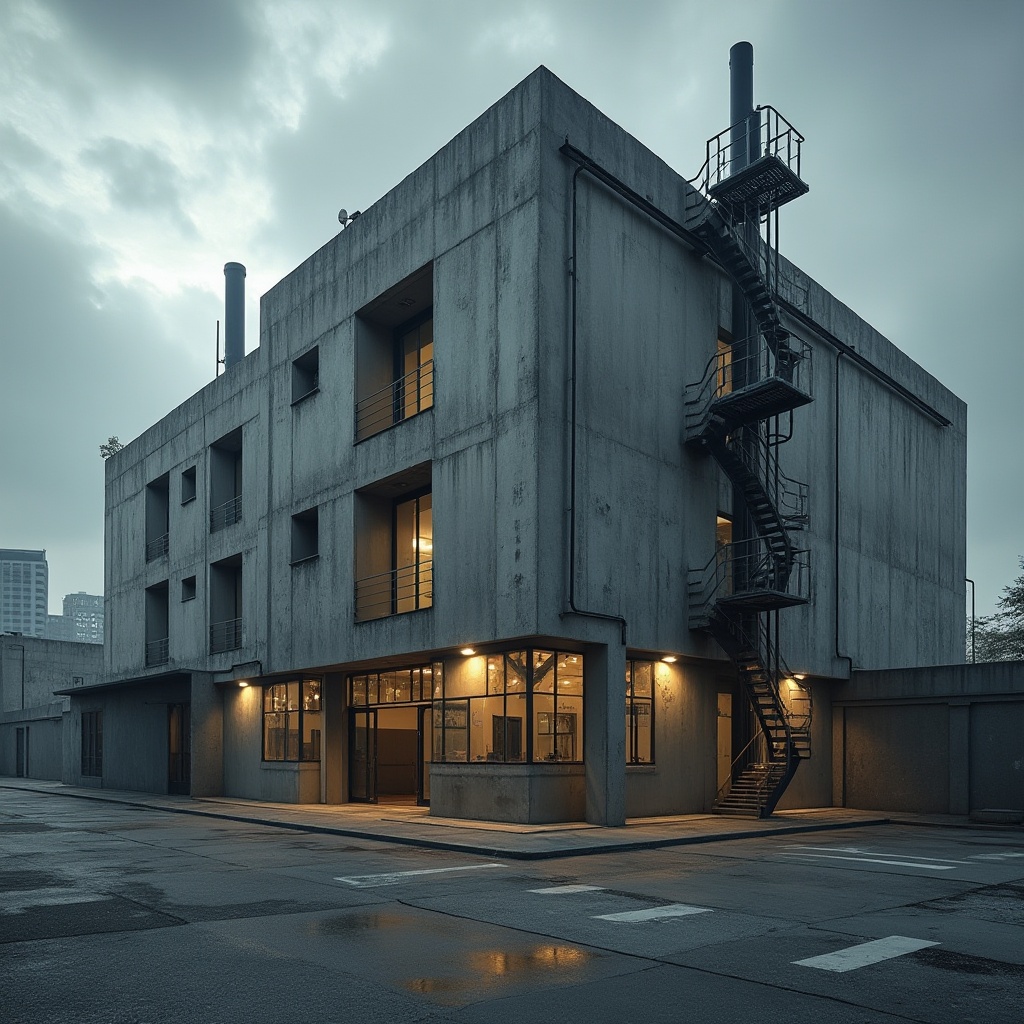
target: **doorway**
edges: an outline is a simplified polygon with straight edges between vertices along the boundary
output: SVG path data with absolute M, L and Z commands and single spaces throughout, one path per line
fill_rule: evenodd
M 430 705 L 409 705 L 400 707 L 390 706 L 351 711 L 349 745 L 349 799 L 354 802 L 363 802 L 428 806 L 430 797 L 429 767 L 432 747 Z
M 28 764 L 29 752 L 29 727 L 20 727 L 16 729 L 16 777 L 29 777 L 29 768 Z
M 190 737 L 190 703 L 176 703 L 168 705 L 168 794 L 190 795 L 190 776 L 191 760 Z
M 717 786 L 719 793 L 730 779 L 733 757 L 733 695 L 728 692 L 718 692 L 717 697 Z

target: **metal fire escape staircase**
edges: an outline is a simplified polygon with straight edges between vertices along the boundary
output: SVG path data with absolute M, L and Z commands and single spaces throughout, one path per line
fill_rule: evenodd
M 746 511 L 739 541 L 720 545 L 708 565 L 689 573 L 689 626 L 713 635 L 735 666 L 759 728 L 734 761 L 729 779 L 719 792 L 713 809 L 720 813 L 766 817 L 771 814 L 803 759 L 810 756 L 810 697 L 786 666 L 779 649 L 779 610 L 806 602 L 809 586 L 809 553 L 796 539 L 807 524 L 807 486 L 787 478 L 779 466 L 778 447 L 792 436 L 792 411 L 810 401 L 809 346 L 793 338 L 782 323 L 775 298 L 778 275 L 778 208 L 808 191 L 799 175 L 801 135 L 771 107 L 758 107 L 743 124 L 726 130 L 707 142 L 707 159 L 686 199 L 685 226 L 701 239 L 737 286 L 749 311 L 749 336 L 719 347 L 700 380 L 686 387 L 685 443 L 710 454 L 725 472 Z

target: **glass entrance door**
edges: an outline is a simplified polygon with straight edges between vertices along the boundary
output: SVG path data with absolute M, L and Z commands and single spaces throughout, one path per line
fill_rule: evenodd
M 354 802 L 377 802 L 376 775 L 377 771 L 376 710 L 355 710 L 351 717 L 349 786 L 350 794 L 349 799 Z

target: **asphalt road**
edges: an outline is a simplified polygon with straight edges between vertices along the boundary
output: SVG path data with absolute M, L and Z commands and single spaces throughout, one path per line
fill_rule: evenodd
M 1024 1020 L 1024 840 L 1019 832 L 887 826 L 537 862 L 512 862 L 187 816 L 87 800 L 0 789 L 0 1019 L 7 1024 L 173 1024 L 179 1022 L 511 1022 L 792 1022 L 854 1024 L 889 1021 L 1020 1023 Z

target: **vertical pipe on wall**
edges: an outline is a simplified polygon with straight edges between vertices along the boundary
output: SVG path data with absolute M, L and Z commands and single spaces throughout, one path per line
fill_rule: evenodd
M 245 285 L 246 267 L 238 262 L 230 262 L 224 265 L 225 285 L 225 345 L 224 364 L 226 369 L 241 361 L 245 354 Z

